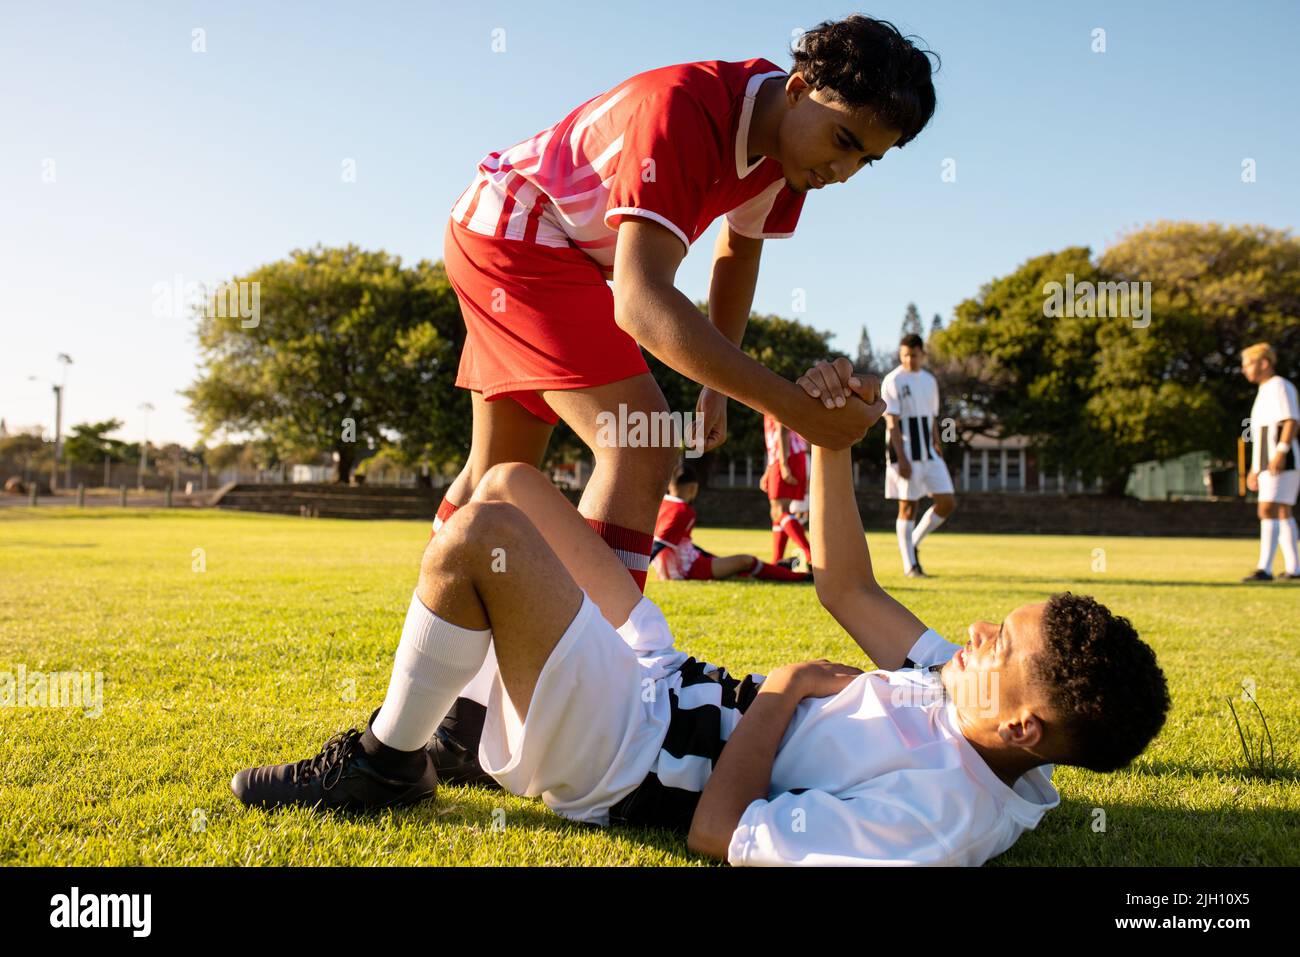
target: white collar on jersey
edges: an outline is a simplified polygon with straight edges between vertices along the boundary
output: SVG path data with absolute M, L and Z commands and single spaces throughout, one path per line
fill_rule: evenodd
M 753 75 L 749 80 L 745 92 L 736 138 L 736 170 L 738 178 L 743 179 L 763 162 L 763 157 L 752 165 L 747 165 L 749 128 L 756 97 L 759 88 L 764 81 L 773 77 L 789 75 L 782 70 Z

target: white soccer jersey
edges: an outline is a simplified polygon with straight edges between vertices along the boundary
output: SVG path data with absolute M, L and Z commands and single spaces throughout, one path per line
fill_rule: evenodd
M 1025 830 L 1035 828 L 1044 813 L 1059 804 L 1059 795 L 1051 783 L 1052 766 L 1046 764 L 1023 775 L 1011 789 L 991 770 L 958 729 L 955 704 L 943 700 L 938 674 L 925 668 L 865 672 L 834 697 L 805 699 L 798 707 L 777 753 L 767 798 L 754 801 L 745 811 L 730 842 L 728 861 L 741 865 L 979 865 L 1009 848 Z M 947 661 L 960 648 L 928 630 L 915 645 L 908 659 L 923 667 Z
M 1274 375 L 1260 385 L 1252 407 L 1250 419 L 1252 450 L 1252 471 L 1261 472 L 1267 469 L 1270 459 L 1276 453 L 1284 420 L 1295 420 L 1300 431 L 1300 402 L 1297 398 L 1297 390 L 1294 384 L 1281 376 Z M 1300 458 L 1300 440 L 1293 437 L 1283 467 L 1283 471 L 1297 469 Z
M 933 425 L 940 412 L 938 382 L 925 368 L 911 373 L 900 365 L 885 376 L 881 388 L 881 395 L 886 404 L 886 414 L 899 416 L 904 448 L 910 461 L 927 461 L 938 458 L 932 446 Z M 893 449 L 886 445 L 887 461 L 892 461 Z

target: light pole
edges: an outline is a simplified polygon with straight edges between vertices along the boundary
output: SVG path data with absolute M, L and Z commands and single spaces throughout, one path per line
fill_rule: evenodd
M 151 402 L 144 402 L 138 408 L 145 413 L 144 434 L 141 451 L 138 481 L 139 488 L 143 491 L 144 485 L 144 478 L 147 467 L 148 441 L 148 429 L 149 413 L 155 410 Z
M 74 360 L 66 353 L 58 353 L 58 361 L 63 365 L 62 380 L 60 384 L 52 385 L 56 400 L 55 445 L 55 455 L 54 474 L 51 486 L 52 491 L 57 490 L 59 468 L 62 462 L 62 413 L 66 387 L 67 370 Z

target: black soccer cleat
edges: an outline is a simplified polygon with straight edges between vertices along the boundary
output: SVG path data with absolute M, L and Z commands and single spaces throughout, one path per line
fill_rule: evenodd
M 353 729 L 333 736 L 316 756 L 293 763 L 249 768 L 237 772 L 231 780 L 231 787 L 236 797 L 245 805 L 269 809 L 296 805 L 353 811 L 373 810 L 411 805 L 433 797 L 436 792 L 438 775 L 426 752 L 418 752 L 425 759 L 422 768 L 399 776 L 380 770 L 361 748 L 361 732 Z
M 447 783 L 480 787 L 491 790 L 501 790 L 499 783 L 484 771 L 478 760 L 478 751 L 486 716 L 486 707 L 468 698 L 458 698 L 428 743 L 427 750 L 439 779 Z
M 1261 569 L 1256 569 L 1252 574 L 1242 579 L 1243 582 L 1270 582 L 1274 580 L 1273 576 L 1268 572 Z
M 921 577 L 929 577 L 924 571 L 919 558 L 919 549 L 917 546 L 913 546 L 913 553 L 916 570 L 919 572 Z

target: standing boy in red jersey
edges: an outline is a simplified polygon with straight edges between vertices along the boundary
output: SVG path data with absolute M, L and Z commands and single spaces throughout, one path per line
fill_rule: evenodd
M 773 563 L 782 562 L 788 540 L 793 542 L 802 552 L 807 567 L 811 567 L 811 550 L 803 525 L 793 512 L 792 503 L 808 497 L 808 443 L 802 436 L 784 426 L 772 416 L 765 415 L 763 420 L 767 463 L 760 485 L 769 497 L 773 537 Z
M 646 368 L 642 347 L 703 387 L 695 410 L 705 451 L 725 439 L 727 396 L 774 416 L 823 446 L 843 449 L 862 437 L 870 423 L 867 408 L 846 388 L 810 403 L 802 390 L 746 355 L 740 346 L 753 298 L 763 240 L 793 235 L 806 192 L 841 182 L 918 134 L 933 115 L 932 63 L 926 55 L 886 22 L 855 16 L 821 25 L 801 36 L 789 74 L 767 59 L 685 63 L 639 74 L 582 104 L 554 126 L 506 150 L 489 154 L 454 206 L 445 234 L 444 262 L 468 329 L 456 384 L 472 391 L 473 427 L 469 459 L 439 507 L 433 530 L 467 500 L 488 468 L 507 461 L 540 465 L 553 427 L 561 417 L 594 452 L 595 467 L 579 508 L 643 588 L 657 510 L 681 442 L 607 440 L 598 427 L 601 416 L 650 417 L 668 412 L 665 398 Z M 714 252 L 707 318 L 675 285 L 676 272 L 692 243 L 721 215 L 726 219 Z

